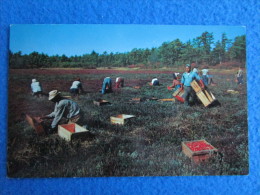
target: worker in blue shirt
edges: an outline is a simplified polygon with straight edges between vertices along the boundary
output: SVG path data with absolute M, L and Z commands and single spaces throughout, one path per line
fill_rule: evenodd
M 181 89 L 185 88 L 184 89 L 184 104 L 186 105 L 190 105 L 189 99 L 191 96 L 191 103 L 194 103 L 194 101 L 196 97 L 196 95 L 194 91 L 191 86 L 191 82 L 196 79 L 197 80 L 199 81 L 202 88 L 204 88 L 204 84 L 199 75 L 195 72 L 191 72 L 191 68 L 190 64 L 187 64 L 186 67 L 186 71 L 187 72 L 183 73 L 181 81 Z

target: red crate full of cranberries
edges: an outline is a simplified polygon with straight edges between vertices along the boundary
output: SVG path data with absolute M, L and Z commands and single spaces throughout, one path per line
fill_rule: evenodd
M 195 140 L 193 141 L 186 141 L 182 142 L 182 150 L 184 154 L 193 160 L 193 162 L 198 163 L 200 163 L 206 161 L 215 154 L 216 154 L 217 150 L 217 149 L 205 140 Z

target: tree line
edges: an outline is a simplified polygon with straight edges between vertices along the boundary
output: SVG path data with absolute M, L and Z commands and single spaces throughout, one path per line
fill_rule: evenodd
M 183 43 L 178 39 L 168 42 L 164 42 L 161 46 L 148 49 L 139 49 L 135 48 L 128 52 L 122 53 L 109 53 L 105 51 L 101 54 L 94 51 L 89 54 L 85 54 L 80 56 L 75 55 L 75 56 L 68 57 L 65 55 L 58 56 L 60 55 L 49 56 L 43 53 L 39 53 L 35 51 L 29 54 L 23 54 L 20 51 L 15 53 L 9 50 L 9 64 L 10 68 L 51 68 L 62 67 L 66 68 L 71 67 L 92 68 L 103 67 L 122 67 L 139 65 L 145 67 L 175 67 L 183 64 L 190 63 L 202 64 L 212 66 L 226 62 L 235 61 L 242 63 L 245 63 L 246 59 L 246 44 L 245 35 L 237 36 L 233 41 L 227 38 L 226 34 L 223 33 L 220 41 L 214 42 L 213 33 L 205 32 L 200 36 L 184 43 Z

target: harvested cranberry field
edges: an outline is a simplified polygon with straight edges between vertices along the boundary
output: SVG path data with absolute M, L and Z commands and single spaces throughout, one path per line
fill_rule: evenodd
M 247 115 L 247 99 L 246 82 L 242 85 L 237 85 L 234 80 L 235 70 L 224 71 L 219 69 L 212 72 L 214 81 L 216 85 L 208 87 L 222 105 L 206 108 L 199 102 L 190 108 L 177 101 L 173 102 L 141 101 L 137 104 L 132 104 L 128 101 L 134 98 L 148 99 L 153 98 L 163 99 L 172 98 L 172 92 L 166 88 L 172 83 L 172 70 L 151 70 L 77 69 L 11 69 L 9 73 L 8 140 L 8 154 L 7 171 L 9 177 L 89 177 L 112 176 L 158 176 L 197 175 L 241 175 L 248 174 L 248 138 Z M 56 134 L 45 136 L 38 136 L 25 120 L 23 114 L 28 114 L 32 116 L 41 116 L 51 113 L 54 108 L 54 104 L 48 100 L 47 95 L 40 98 L 31 96 L 30 82 L 34 78 L 41 82 L 45 94 L 52 90 L 57 89 L 65 96 L 70 96 L 69 89 L 72 82 L 76 77 L 80 77 L 85 91 L 76 101 L 85 113 L 84 122 L 88 125 L 88 129 L 96 136 L 90 140 L 77 140 L 71 143 L 63 140 Z M 204 139 L 218 149 L 219 153 L 205 163 L 195 164 L 181 152 L 181 141 L 199 140 Z M 128 114 L 137 116 L 125 125 L 115 125 L 110 123 L 110 116 L 115 116 L 120 114 Z M 102 83 L 105 76 L 111 76 L 113 83 L 113 93 L 104 94 L 100 93 Z M 126 83 L 123 88 L 115 89 L 115 79 L 119 76 L 124 77 Z M 98 106 L 94 105 L 93 100 L 104 99 L 110 102 L 110 105 Z M 147 84 L 156 76 L 160 82 L 160 86 L 151 86 Z M 227 93 L 231 89 L 239 92 L 235 94 Z M 133 88 L 140 85 L 139 89 Z

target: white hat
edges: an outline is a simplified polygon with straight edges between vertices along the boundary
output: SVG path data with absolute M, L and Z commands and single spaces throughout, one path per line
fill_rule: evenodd
M 37 80 L 36 79 L 32 79 L 32 82 L 36 82 Z
M 49 94 L 49 98 L 47 99 L 51 100 L 56 97 L 56 96 L 60 94 L 61 93 L 57 91 L 59 90 L 52 90 L 54 91 L 50 91 Z

